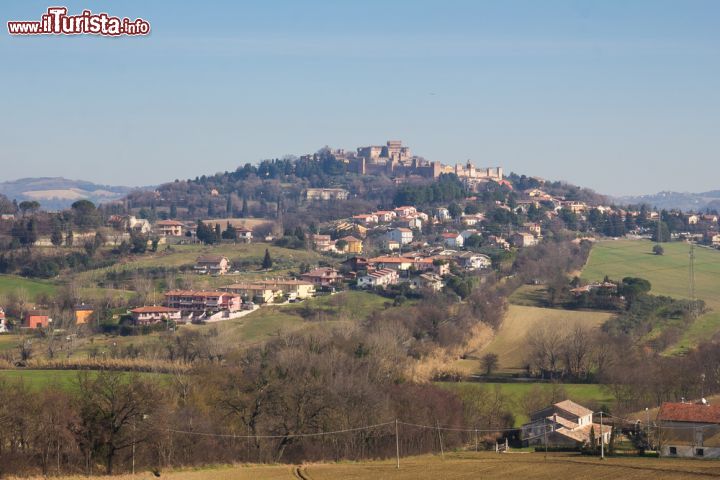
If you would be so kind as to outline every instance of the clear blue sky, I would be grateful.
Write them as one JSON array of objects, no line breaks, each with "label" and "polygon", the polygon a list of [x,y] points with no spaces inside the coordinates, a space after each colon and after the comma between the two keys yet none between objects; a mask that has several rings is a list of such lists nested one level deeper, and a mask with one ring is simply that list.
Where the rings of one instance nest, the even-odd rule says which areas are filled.
[{"label": "clear blue sky", "polygon": [[[471,161],[480,166],[503,165],[506,170],[566,180],[612,194],[649,193],[661,190],[701,191],[720,187],[720,2],[716,1],[366,1],[166,2],[162,1],[82,2],[7,1],[2,1],[0,45],[0,181],[27,176],[62,176],[112,184],[143,185],[227,170],[266,158],[311,152],[325,145],[348,148],[401,138],[416,153],[448,163]],[[52,37],[9,37],[5,21],[38,19],[49,5],[66,4],[72,14],[85,8],[151,21],[152,35],[138,38]]]}]

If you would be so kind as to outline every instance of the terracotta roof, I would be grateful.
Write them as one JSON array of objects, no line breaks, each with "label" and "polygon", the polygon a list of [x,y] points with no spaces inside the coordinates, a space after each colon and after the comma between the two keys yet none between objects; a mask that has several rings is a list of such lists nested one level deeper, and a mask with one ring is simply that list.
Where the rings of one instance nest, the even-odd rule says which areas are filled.
[{"label": "terracotta roof", "polygon": [[691,403],[673,403],[667,402],[662,404],[658,414],[658,420],[663,421],[687,422],[702,423],[711,423],[720,424],[720,405],[715,405]]},{"label": "terracotta roof", "polygon": [[347,242],[347,243],[356,242],[361,242],[363,241],[352,236],[347,236],[340,239],[338,240],[343,240]]},{"label": "terracotta roof", "polygon": [[181,222],[173,220],[162,220],[157,222],[158,227],[159,226],[183,226],[185,225]]},{"label": "terracotta roof", "polygon": [[276,280],[265,280],[257,281],[256,284],[271,285],[304,285],[313,286],[313,284],[309,282],[301,280],[293,279],[278,279]]},{"label": "terracotta roof", "polygon": [[218,263],[222,261],[224,259],[226,259],[226,257],[217,255],[205,255],[198,257],[196,261],[198,263]]},{"label": "terracotta roof", "polygon": [[244,289],[253,290],[272,290],[272,286],[258,282],[254,283],[248,283],[237,283],[225,286],[221,288],[228,290],[240,290]]},{"label": "terracotta roof", "polygon": [[226,292],[214,291],[203,291],[181,290],[172,290],[165,293],[165,296],[176,296],[199,297],[219,297],[225,295],[230,295]]},{"label": "terracotta roof", "polygon": [[445,238],[456,238],[460,235],[459,233],[451,232],[444,232],[446,233],[442,233],[442,237]]},{"label": "terracotta roof", "polygon": [[179,311],[178,309],[161,306],[145,306],[137,308],[131,310],[132,313],[175,313]]},{"label": "terracotta roof", "polygon": [[570,400],[565,400],[560,402],[555,403],[554,406],[567,412],[579,417],[593,414],[593,411],[589,409]]},{"label": "terracotta roof", "polygon": [[402,257],[376,257],[368,260],[369,262],[374,263],[412,263],[414,260]]}]

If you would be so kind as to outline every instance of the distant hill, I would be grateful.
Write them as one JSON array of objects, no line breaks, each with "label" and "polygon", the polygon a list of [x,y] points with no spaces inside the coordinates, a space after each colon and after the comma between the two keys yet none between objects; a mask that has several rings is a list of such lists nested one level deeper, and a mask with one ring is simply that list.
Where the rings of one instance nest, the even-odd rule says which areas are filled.
[{"label": "distant hill", "polygon": [[120,199],[137,188],[132,187],[100,185],[91,182],[79,180],[72,180],[60,177],[41,177],[37,178],[25,178],[12,181],[0,182],[0,192],[11,200],[15,199],[19,202],[26,200],[37,200],[45,210],[58,210],[67,208],[74,202],[81,199],[87,199],[97,204]]},{"label": "distant hill", "polygon": [[672,192],[666,191],[651,195],[615,197],[615,202],[622,204],[645,204],[662,209],[679,209],[685,211],[703,211],[707,209],[716,210],[720,210],[720,190],[715,190],[702,193]]}]

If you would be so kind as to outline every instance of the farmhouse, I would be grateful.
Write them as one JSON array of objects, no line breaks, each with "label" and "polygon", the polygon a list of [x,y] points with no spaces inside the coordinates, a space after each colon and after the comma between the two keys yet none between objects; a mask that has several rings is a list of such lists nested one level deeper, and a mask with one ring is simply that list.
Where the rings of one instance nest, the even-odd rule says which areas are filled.
[{"label": "farmhouse", "polygon": [[9,331],[9,327],[8,326],[7,321],[4,310],[0,307],[0,333],[5,333]]},{"label": "farmhouse", "polygon": [[570,400],[563,400],[530,415],[530,422],[522,425],[522,439],[526,445],[544,445],[546,441],[548,446],[559,447],[573,447],[591,443],[591,431],[595,436],[595,441],[601,439],[605,443],[609,442],[611,430],[610,426],[604,426],[601,433],[601,425],[593,423],[593,411],[586,408]]},{"label": "farmhouse", "polygon": [[181,318],[181,312],[179,309],[162,306],[145,306],[133,309],[130,312],[134,322],[139,325],[146,325],[156,323],[162,321],[179,321]]},{"label": "farmhouse", "polygon": [[217,275],[222,275],[226,273],[231,266],[227,257],[214,255],[205,255],[197,258],[194,270],[199,273]]},{"label": "farmhouse", "polygon": [[174,220],[161,220],[156,223],[156,230],[159,234],[163,236],[180,237],[183,235],[183,228],[186,226],[182,223]]},{"label": "farmhouse", "polygon": [[720,405],[710,405],[704,399],[697,403],[681,402],[669,402],[663,403],[658,413],[657,419],[659,426],[659,448],[661,456],[672,457],[720,458]]},{"label": "farmhouse", "polygon": [[49,317],[49,312],[42,310],[33,310],[25,314],[23,326],[24,327],[33,329],[38,328],[47,328],[53,320]]},{"label": "farmhouse", "polygon": [[77,305],[73,309],[75,320],[76,325],[86,324],[89,320],[94,312],[94,308],[92,306],[81,303],[83,304]]},{"label": "farmhouse", "polygon": [[252,230],[244,227],[237,227],[236,230],[237,239],[246,243],[251,243],[253,239],[253,234]]}]

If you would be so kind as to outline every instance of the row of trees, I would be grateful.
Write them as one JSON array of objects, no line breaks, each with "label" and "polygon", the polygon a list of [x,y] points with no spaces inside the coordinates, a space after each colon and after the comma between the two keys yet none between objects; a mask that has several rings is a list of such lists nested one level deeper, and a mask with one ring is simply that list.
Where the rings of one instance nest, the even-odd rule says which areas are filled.
[{"label": "row of trees", "polygon": [[[180,369],[160,383],[157,378],[105,371],[79,374],[71,390],[51,387],[39,393],[20,383],[0,383],[0,468],[5,473],[90,473],[99,469],[107,473],[135,469],[161,469],[172,466],[225,462],[292,462],[301,460],[378,458],[395,454],[394,425],[325,436],[305,437],[296,435],[343,430],[401,420],[412,424],[456,426],[489,422],[500,430],[514,422],[507,405],[489,393],[463,401],[457,395],[429,384],[419,385],[405,382],[408,358],[399,347],[406,334],[391,324],[363,336],[355,332],[322,332],[284,336],[264,346],[230,354],[219,368],[217,363],[189,372]],[[437,449],[437,433],[432,430],[404,427],[399,441],[403,456]],[[468,439],[455,432],[445,432],[442,439],[446,448],[454,448]]]}]

